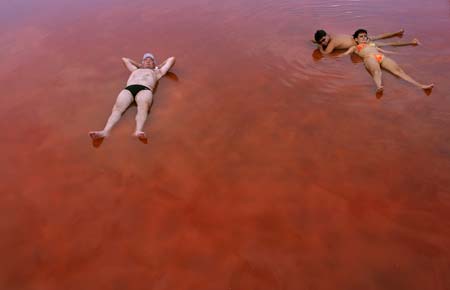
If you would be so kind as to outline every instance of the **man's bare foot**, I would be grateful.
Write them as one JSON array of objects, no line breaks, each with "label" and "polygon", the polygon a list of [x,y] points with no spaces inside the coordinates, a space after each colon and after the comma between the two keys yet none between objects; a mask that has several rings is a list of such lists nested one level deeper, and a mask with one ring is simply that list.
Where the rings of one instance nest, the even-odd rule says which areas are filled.
[{"label": "man's bare foot", "polygon": [[136,131],[134,134],[134,136],[138,138],[139,140],[145,144],[147,144],[148,140],[148,139],[145,133],[141,131]]},{"label": "man's bare foot", "polygon": [[402,37],[405,31],[403,28],[398,31],[400,32],[397,32],[397,36]]},{"label": "man's bare foot", "polygon": [[107,133],[106,133],[103,131],[91,131],[90,133],[89,131],[89,136],[94,140],[102,139],[106,137],[107,137]]},{"label": "man's bare foot", "polygon": [[412,44],[415,45],[420,45],[421,44],[417,38],[415,38],[412,40]]}]

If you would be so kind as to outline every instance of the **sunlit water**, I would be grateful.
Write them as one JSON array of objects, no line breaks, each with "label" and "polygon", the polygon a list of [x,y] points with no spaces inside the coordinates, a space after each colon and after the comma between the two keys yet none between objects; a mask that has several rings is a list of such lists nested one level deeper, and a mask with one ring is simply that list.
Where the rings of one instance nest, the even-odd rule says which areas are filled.
[{"label": "sunlit water", "polygon": [[[0,115],[1,145],[0,166],[0,289],[14,290],[107,289],[409,289],[450,289],[450,95],[449,1],[432,1],[273,1],[151,1],[99,0],[87,1],[1,1],[0,6]],[[436,86],[431,96],[384,72],[385,94],[377,100],[371,78],[358,58],[319,57],[310,41],[316,29],[350,34],[361,26],[376,34],[406,28],[402,41],[418,37],[423,45],[413,47],[389,48],[399,54],[392,56],[408,73],[424,83],[433,82]],[[119,60],[123,55],[138,60],[145,51],[152,51],[160,62],[170,56],[178,57],[172,76],[161,79],[146,127],[151,140],[145,145],[132,138],[136,108],[131,106],[107,140],[95,149],[86,132],[103,128],[118,92],[124,87],[128,73]]]}]

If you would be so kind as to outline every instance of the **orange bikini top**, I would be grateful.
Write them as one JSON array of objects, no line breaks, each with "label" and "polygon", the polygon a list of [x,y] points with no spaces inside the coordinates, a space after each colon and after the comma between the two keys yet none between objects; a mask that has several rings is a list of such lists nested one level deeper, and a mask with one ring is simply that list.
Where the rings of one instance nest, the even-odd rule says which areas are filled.
[{"label": "orange bikini top", "polygon": [[368,46],[375,46],[375,44],[373,43],[368,43],[370,44],[364,43],[360,44],[359,43],[356,47],[357,51],[359,52]]}]

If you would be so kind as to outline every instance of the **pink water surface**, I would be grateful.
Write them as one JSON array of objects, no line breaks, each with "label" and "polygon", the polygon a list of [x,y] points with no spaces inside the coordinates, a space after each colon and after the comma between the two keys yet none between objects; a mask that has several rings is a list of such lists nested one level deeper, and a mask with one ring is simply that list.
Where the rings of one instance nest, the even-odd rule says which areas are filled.
[{"label": "pink water surface", "polygon": [[[375,290],[450,290],[450,42],[450,3],[445,0],[424,1],[292,0],[169,1],[117,0],[43,1],[19,0],[0,2],[0,180],[0,290],[139,290],[149,289],[300,290]],[[373,82],[358,58],[319,57],[310,39],[317,28],[349,34],[363,26],[372,34],[406,29],[402,40],[420,38],[421,46],[392,48],[399,65],[420,81],[437,85],[430,95],[384,72],[385,92],[381,99],[375,98]],[[144,145],[132,137],[136,107],[131,107],[106,141],[94,148],[86,132],[102,128],[118,93],[125,85],[128,73],[119,60],[124,56],[137,60],[149,50],[161,61],[170,56],[178,57],[171,76],[161,79],[145,129],[151,139]]]}]

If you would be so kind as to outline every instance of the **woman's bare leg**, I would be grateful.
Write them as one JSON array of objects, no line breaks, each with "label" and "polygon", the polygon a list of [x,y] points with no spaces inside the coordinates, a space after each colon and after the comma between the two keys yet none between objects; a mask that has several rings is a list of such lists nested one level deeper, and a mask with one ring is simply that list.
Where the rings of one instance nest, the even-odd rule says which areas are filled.
[{"label": "woman's bare leg", "polygon": [[378,47],[391,46],[410,46],[408,45],[415,46],[420,45],[420,41],[416,38],[412,39],[414,40],[403,42],[376,42],[376,46]]},{"label": "woman's bare leg", "polygon": [[366,68],[372,76],[377,88],[377,93],[381,93],[382,92],[384,88],[382,85],[382,74],[381,69],[379,64],[373,56],[369,56],[364,59],[364,61]]},{"label": "woman's bare leg", "polygon": [[429,90],[433,88],[434,84],[429,84],[427,85],[419,83],[403,71],[399,66],[394,60],[390,58],[385,56],[382,63],[381,64],[382,68],[383,68],[389,71],[395,75],[403,79],[408,82],[413,84],[420,88],[425,90]]},{"label": "woman's bare leg", "polygon": [[404,32],[404,29],[400,29],[399,31],[390,33],[386,33],[382,34],[372,37],[370,37],[371,40],[375,40],[382,39],[391,38],[397,36],[402,36]]},{"label": "woman's bare leg", "polygon": [[113,107],[112,112],[103,130],[101,131],[93,131],[89,132],[90,137],[94,140],[102,138],[107,137],[113,127],[119,120],[124,111],[126,110],[133,101],[133,98],[131,94],[128,90],[122,90],[119,94],[116,101],[115,105]]},{"label": "woman's bare leg", "polygon": [[148,139],[143,131],[143,127],[146,120],[148,116],[149,110],[152,103],[152,97],[153,99],[152,92],[149,90],[142,90],[137,94],[136,99],[137,106],[136,123],[136,129],[134,133],[134,136],[138,137],[141,141],[145,141]]}]

